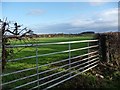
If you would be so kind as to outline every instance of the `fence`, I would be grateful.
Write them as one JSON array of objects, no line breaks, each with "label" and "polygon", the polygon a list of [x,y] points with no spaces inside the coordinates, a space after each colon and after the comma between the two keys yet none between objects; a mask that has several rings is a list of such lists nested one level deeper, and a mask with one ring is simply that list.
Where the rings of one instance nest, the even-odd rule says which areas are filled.
[{"label": "fence", "polygon": [[[9,63],[16,62],[21,62],[21,64],[23,59],[23,61],[26,59],[34,59],[35,57],[36,65],[35,67],[19,70],[12,72],[2,74],[3,81],[2,85],[3,89],[13,89],[11,90],[20,89],[27,89],[32,90],[37,89],[37,88],[41,90],[41,89],[46,90],[52,88],[56,88],[54,87],[76,76],[93,68],[98,65],[99,59],[99,44],[98,46],[99,41],[97,40],[83,40],[81,41],[77,41],[61,42],[51,43],[35,44],[19,45],[9,46],[6,48],[24,47],[35,47],[36,49],[35,51],[36,55],[22,58],[20,58],[12,60],[8,60]],[[38,50],[39,46],[48,46],[51,45],[66,45],[68,46],[68,50],[58,52],[54,52],[40,55],[39,54]],[[43,58],[42,57],[59,54],[63,54],[67,53],[69,58],[57,61],[56,61],[42,65],[39,65],[39,60]],[[80,43],[86,43],[87,46],[79,48],[71,49],[72,45],[76,43],[80,45],[82,44]],[[72,58],[72,52],[83,51],[81,50],[86,50],[87,52],[81,55],[73,56]]]}]

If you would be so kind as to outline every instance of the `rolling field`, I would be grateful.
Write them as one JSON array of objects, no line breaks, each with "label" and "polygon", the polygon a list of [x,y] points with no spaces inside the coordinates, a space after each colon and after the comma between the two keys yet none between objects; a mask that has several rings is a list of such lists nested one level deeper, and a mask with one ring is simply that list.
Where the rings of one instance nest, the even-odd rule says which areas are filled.
[{"label": "rolling field", "polygon": [[[93,39],[93,36],[80,36],[78,37],[62,37],[46,38],[38,38],[34,41],[31,40],[30,42],[26,41],[28,43],[47,43],[60,42],[73,41],[88,40]],[[62,44],[60,45],[51,45],[39,46],[37,47],[38,51],[38,55],[50,53],[62,51],[69,50],[69,48],[68,44]],[[22,47],[18,48],[14,48],[13,50],[15,54],[12,55],[15,55],[11,58],[12,57],[8,56],[8,60],[11,59],[21,58],[29,56],[35,56],[36,54],[36,47],[30,47],[22,48],[24,47],[20,48]],[[12,67],[13,68],[17,66],[18,71],[20,69],[29,68],[32,67],[36,65],[35,58],[30,59],[20,60],[15,62],[11,62],[7,63],[7,67],[6,67],[8,71],[4,71],[7,72],[11,71],[10,67],[11,68]],[[64,54],[59,54],[43,57],[39,57],[39,65],[45,64],[48,63],[62,59],[67,58],[68,58],[68,53],[62,53]],[[76,44],[71,44],[71,49],[75,49],[84,47],[88,45],[87,43],[74,43]],[[83,54],[87,51],[85,49],[84,51],[80,51],[72,52],[71,53],[72,56],[76,56],[82,54]],[[23,44],[21,40],[21,42],[19,41],[15,42],[17,43],[13,42],[16,40],[12,41],[12,42],[15,46],[15,44]],[[29,67],[24,67],[27,65],[28,66],[29,63]],[[18,50],[22,50],[18,52],[17,52]],[[23,65],[23,67],[21,67],[22,63]],[[20,68],[19,67],[20,65]]]},{"label": "rolling field", "polygon": [[[35,67],[36,67],[36,58],[29,58],[31,59],[17,60],[19,61],[9,62],[7,63],[6,68],[3,72],[4,73],[8,73],[16,71],[30,68]],[[43,43],[47,43],[60,42],[73,41],[88,40],[93,39],[93,35],[89,35],[89,36],[66,37],[62,37],[46,38],[37,38],[33,40],[28,40],[30,41],[26,43],[28,44],[32,43],[36,44]],[[62,44],[60,45],[52,45],[38,46],[37,48],[38,52],[38,55],[46,54],[56,52],[64,51],[69,50],[69,44]],[[39,66],[45,64],[46,64],[57,61],[69,58],[69,53],[60,53],[62,54],[57,54],[53,55],[45,56],[38,57],[38,64]],[[15,48],[13,49],[14,53],[16,53],[12,58],[13,59],[26,57],[31,56],[35,56],[36,54],[36,47],[29,47],[23,48],[24,47],[20,48]],[[32,70],[28,71],[22,72],[18,74],[11,74],[13,75],[3,77],[3,83],[6,82],[20,78],[24,77],[25,76],[31,75],[36,73],[36,70]],[[6,86],[9,88],[10,88],[23,84],[27,82],[30,82],[36,79],[37,78],[35,75],[34,77],[26,79],[27,80],[22,80],[13,84],[10,84]],[[71,44],[71,49],[76,49],[89,46],[88,45],[88,43],[74,43],[76,44]],[[71,57],[72,57],[84,54],[88,52],[88,50],[83,50],[79,51],[71,52]],[[39,71],[49,70],[51,68],[56,67],[58,66],[45,66],[40,68],[39,67]],[[11,40],[12,43],[11,44],[15,45],[24,44],[23,41],[21,41]],[[64,70],[64,68],[62,68],[55,71],[53,72],[57,72],[63,70]],[[30,86],[28,86],[29,88],[36,85],[38,83],[35,83]],[[7,58],[8,62],[10,58],[11,61],[11,58],[9,55]],[[19,52],[17,52],[17,51],[21,49],[23,49]],[[4,86],[3,88],[5,88]]]}]

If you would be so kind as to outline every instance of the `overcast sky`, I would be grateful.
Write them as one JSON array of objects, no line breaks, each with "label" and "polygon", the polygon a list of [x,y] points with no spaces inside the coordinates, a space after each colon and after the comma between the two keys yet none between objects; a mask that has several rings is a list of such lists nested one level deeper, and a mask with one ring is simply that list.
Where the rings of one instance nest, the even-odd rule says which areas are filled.
[{"label": "overcast sky", "polygon": [[16,21],[20,24],[23,24],[26,28],[26,26],[31,29],[36,33],[41,33],[39,34],[46,33],[78,33],[86,31],[104,32],[113,31],[117,31],[118,29],[118,3],[116,2],[3,2],[2,5],[2,16],[0,16],[1,17],[3,18],[6,17],[11,21]]}]

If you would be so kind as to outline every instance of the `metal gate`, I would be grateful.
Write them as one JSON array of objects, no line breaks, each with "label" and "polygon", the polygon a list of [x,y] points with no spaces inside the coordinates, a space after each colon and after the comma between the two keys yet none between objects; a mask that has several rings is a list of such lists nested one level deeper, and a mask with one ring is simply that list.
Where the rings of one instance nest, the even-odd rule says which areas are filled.
[{"label": "metal gate", "polygon": [[[99,49],[98,40],[84,40],[80,41],[74,41],[64,42],[46,43],[36,44],[18,45],[11,46],[13,45],[11,45],[6,48],[26,47],[33,47],[37,50],[35,50],[35,55],[21,58],[19,58],[11,60],[7,60],[8,64],[11,63],[19,62],[22,64],[27,58],[28,66],[29,67],[29,60],[31,60],[31,59],[35,61],[35,66],[31,67],[33,68],[27,68],[19,70],[14,71],[10,71],[6,73],[3,72],[2,77],[2,88],[5,89],[13,89],[11,90],[18,89],[31,89],[29,90],[37,89],[37,88],[41,90],[44,89],[44,90],[52,88],[72,78],[76,76],[93,68],[98,65],[99,61]],[[39,50],[38,52],[39,47],[46,46],[50,46],[48,45],[53,45],[51,46],[58,45],[67,45],[68,49],[69,50],[65,50],[56,52],[52,52],[43,54],[39,54]],[[48,63],[41,65],[39,63],[41,59],[42,61],[42,57],[46,57],[52,55],[57,55],[59,54],[64,54],[68,55],[68,57],[62,60],[61,59],[59,60]],[[74,44],[77,44],[82,45],[80,44],[85,43],[85,46],[78,48],[72,48],[73,43]],[[80,51],[85,53],[77,55],[72,55],[72,53],[77,52],[79,53]]]}]

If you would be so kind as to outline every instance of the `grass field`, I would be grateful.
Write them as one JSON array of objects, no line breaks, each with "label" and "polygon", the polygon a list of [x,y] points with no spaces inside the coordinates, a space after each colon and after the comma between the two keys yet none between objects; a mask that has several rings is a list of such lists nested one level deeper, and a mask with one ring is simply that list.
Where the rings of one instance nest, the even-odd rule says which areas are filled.
[{"label": "grass field", "polygon": [[[6,66],[6,68],[3,72],[3,73],[7,73],[11,72],[25,69],[35,67],[36,65],[36,58],[33,58],[29,59],[21,60],[14,62],[8,62]],[[89,36],[70,37],[62,37],[46,38],[38,38],[27,41],[25,42],[28,43],[45,43],[60,42],[73,41],[86,40],[93,39],[93,35],[89,35]],[[62,51],[69,50],[68,44],[64,44],[66,45],[51,45],[41,46],[37,47],[38,51],[38,55],[45,54],[49,53]],[[69,53],[62,53],[64,54],[49,55],[51,56],[40,57],[38,58],[38,62],[39,66],[45,64],[56,61],[64,59],[67,59],[69,57]],[[13,59],[36,55],[36,47],[28,47],[23,49],[21,48],[13,49],[14,53],[17,53],[11,58]],[[36,73],[36,70],[32,70],[30,71],[24,72],[17,74],[12,75],[3,77],[3,83],[6,82],[20,78],[26,76],[31,75]],[[24,80],[22,80],[18,82],[15,82],[14,84],[10,84],[6,86],[9,88],[10,88],[14,87],[18,85],[25,84],[23,83],[29,82],[36,79],[38,77],[34,77]],[[89,44],[87,43],[77,43],[75,44],[71,44],[71,49],[75,49],[87,46]],[[83,50],[81,51],[71,52],[71,57],[72,57],[84,54],[88,52],[88,50]],[[24,44],[24,42],[22,41],[10,40],[11,44],[15,45],[20,44]],[[48,66],[48,67],[44,67],[40,68],[40,71],[46,70],[54,67]],[[10,56],[8,56],[7,60],[11,59]],[[22,49],[20,52],[16,52],[21,49]],[[37,84],[35,83],[34,85],[33,83],[33,86]],[[30,86],[28,87],[32,87],[32,85]],[[58,68],[57,73],[59,70]]]},{"label": "grass field", "polygon": [[[34,41],[31,40],[30,42],[40,43],[57,42],[73,41],[86,40],[93,39],[93,36],[80,36],[78,37],[62,37],[46,38],[38,38]],[[41,46],[37,47],[38,49],[38,55],[42,54],[46,54],[49,53],[62,51],[69,50],[69,48],[68,44],[63,44],[65,45],[51,45]],[[21,47],[23,48],[17,48],[13,49],[14,53],[15,53],[13,57],[11,58],[9,57],[11,56],[8,56],[8,60],[11,59],[20,58],[26,57],[28,56],[32,56],[36,55],[36,47],[30,47],[25,48]],[[4,71],[7,72],[12,71],[8,68],[12,67],[13,68],[17,66],[18,71],[20,69],[29,68],[33,66],[35,66],[35,57],[33,60],[33,58],[31,59],[22,60],[20,61],[7,63],[7,67],[6,67],[8,71]],[[39,65],[45,64],[51,62],[66,58],[68,58],[68,53],[64,53],[62,54],[58,54],[44,57],[40,57],[39,60]],[[89,44],[85,43],[74,43],[76,44],[71,44],[71,49],[75,49],[87,46]],[[86,50],[82,51],[71,52],[72,54],[70,55],[75,56],[82,54],[86,52]],[[22,41],[21,42],[21,43],[20,42],[20,41],[18,41],[15,43],[14,42],[14,41],[11,43],[15,44],[19,44],[23,44]],[[29,67],[25,67],[25,66],[29,64]],[[16,52],[21,49],[22,49],[20,52]],[[21,67],[22,63],[23,65],[23,67]],[[20,65],[20,68],[19,67]]]}]

